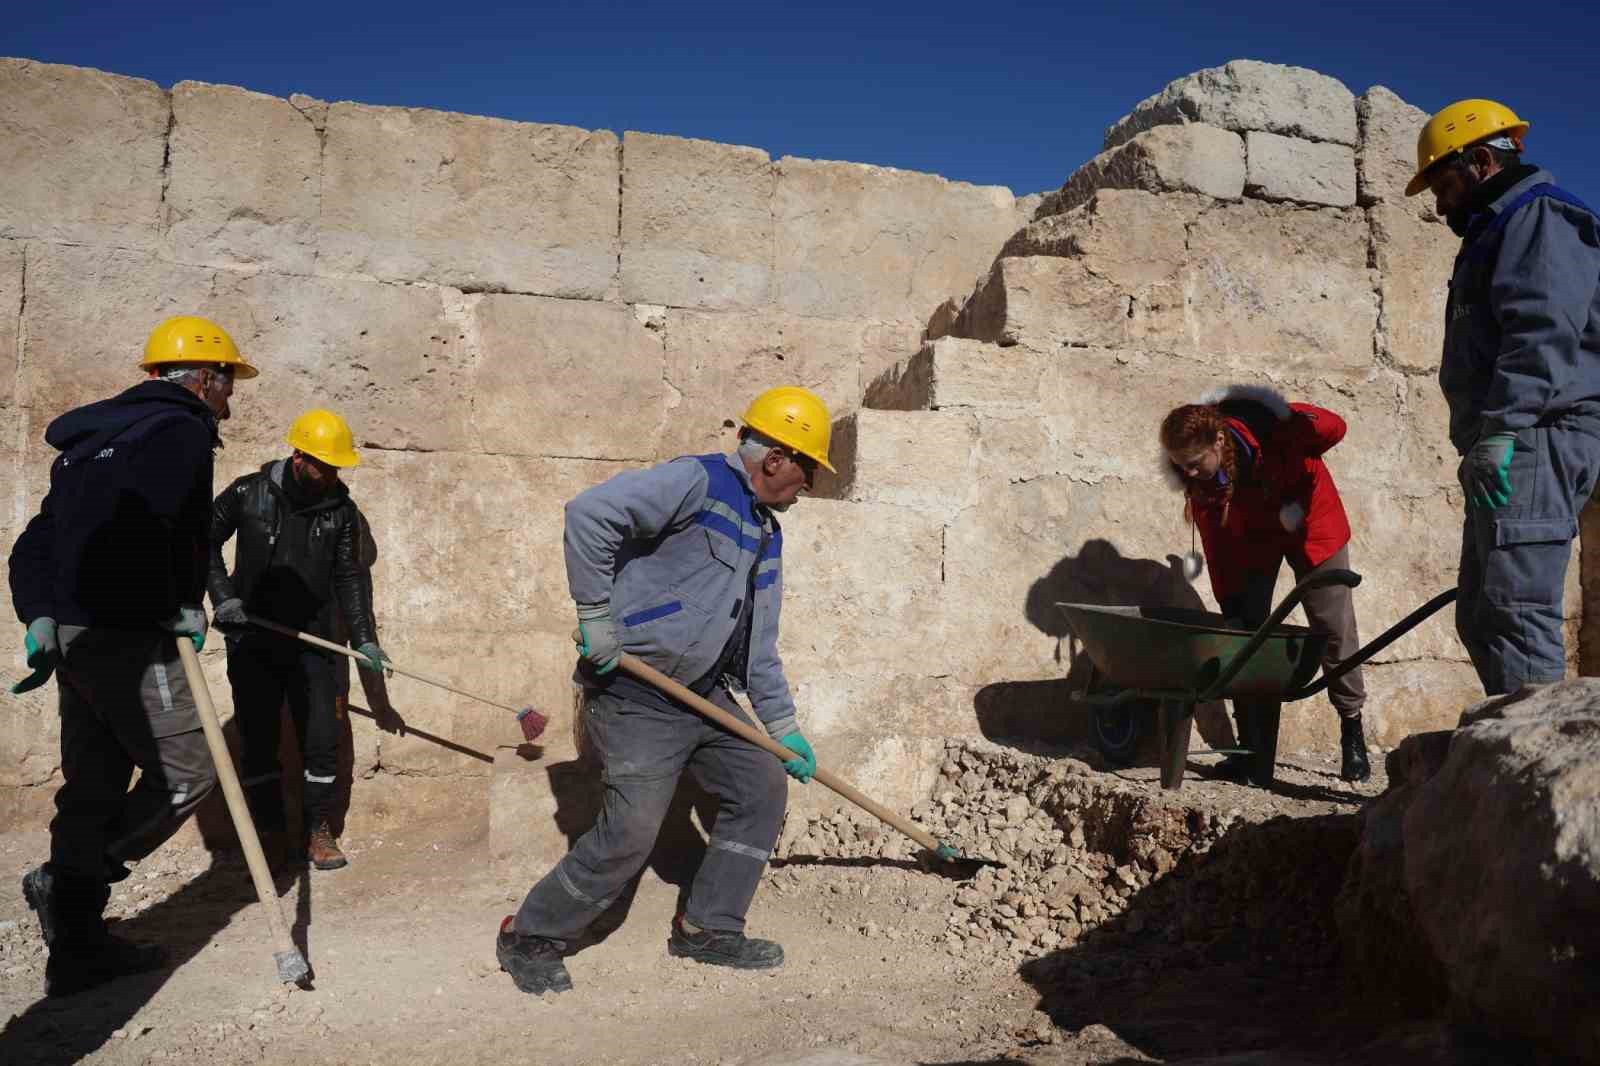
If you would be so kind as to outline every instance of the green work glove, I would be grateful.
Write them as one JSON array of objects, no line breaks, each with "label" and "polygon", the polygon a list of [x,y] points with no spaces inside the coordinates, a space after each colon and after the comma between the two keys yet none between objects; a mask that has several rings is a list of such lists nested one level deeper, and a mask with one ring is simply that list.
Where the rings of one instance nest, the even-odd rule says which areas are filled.
[{"label": "green work glove", "polygon": [[796,753],[798,758],[787,760],[782,764],[788,774],[803,783],[808,783],[817,770],[816,757],[810,745],[798,730],[781,738],[778,743]]},{"label": "green work glove", "polygon": [[35,672],[10,687],[10,693],[20,695],[44,685],[52,675],[60,655],[56,621],[51,618],[42,616],[29,623],[24,640],[27,664]]},{"label": "green work glove", "polygon": [[369,641],[359,645],[355,650],[363,659],[357,660],[357,665],[362,668],[378,672],[384,670],[386,665],[391,664],[391,661],[376,642]]},{"label": "green work glove", "polygon": [[1488,509],[1497,509],[1509,503],[1513,490],[1507,474],[1514,450],[1515,435],[1510,433],[1493,433],[1480,438],[1463,459],[1458,470],[1458,477],[1468,500],[1471,505]]},{"label": "green work glove", "polygon": [[208,625],[206,612],[200,605],[181,605],[176,615],[159,623],[162,628],[179,636],[189,636],[197,653],[203,649]]},{"label": "green work glove", "polygon": [[609,602],[591,604],[577,604],[577,613],[579,625],[577,645],[580,655],[596,667],[599,674],[605,674],[616,668],[620,661],[622,649],[615,625],[611,617]]}]

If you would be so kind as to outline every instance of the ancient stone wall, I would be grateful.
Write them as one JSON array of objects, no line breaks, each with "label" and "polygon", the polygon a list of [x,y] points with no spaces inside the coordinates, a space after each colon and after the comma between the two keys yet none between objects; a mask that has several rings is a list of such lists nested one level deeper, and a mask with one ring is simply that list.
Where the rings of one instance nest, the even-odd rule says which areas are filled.
[{"label": "ancient stone wall", "polygon": [[[721,446],[752,391],[792,381],[817,389],[836,412],[839,476],[788,515],[783,653],[806,728],[822,759],[897,806],[926,797],[950,736],[1081,736],[1084,714],[1069,698],[1083,671],[1053,602],[1199,602],[1169,563],[1190,544],[1179,500],[1160,483],[1152,439],[1161,412],[1217,383],[1263,380],[1345,414],[1351,437],[1329,457],[1355,522],[1361,624],[1369,636],[1453,580],[1458,499],[1433,372],[1451,237],[1420,202],[1400,197],[1420,113],[1380,87],[1360,96],[1311,71],[1240,62],[1177,81],[1108,131],[1105,150],[1044,199],[868,165],[770,157],[757,148],[258,93],[185,81],[172,88],[84,69],[0,59],[0,501],[0,539],[8,545],[35,509],[48,475],[43,428],[56,413],[127,386],[144,333],[164,315],[196,311],[223,322],[263,374],[238,388],[217,484],[285,453],[284,428],[306,406],[329,405],[352,421],[366,461],[348,480],[375,534],[374,589],[384,644],[398,661],[510,703],[531,702],[556,718],[540,758],[524,759],[509,715],[397,677],[386,688],[413,732],[394,738],[353,717],[354,826],[447,809],[486,819],[493,775],[497,851],[542,861],[526,843],[535,822],[555,851],[581,803],[550,784],[580,777],[568,728],[571,610],[560,553],[561,505],[577,491],[631,465]],[[1445,617],[1396,645],[1369,674],[1371,735],[1383,744],[1453,718],[1475,689]],[[45,689],[0,717],[0,822],[37,824],[58,778],[53,700]],[[1289,709],[1283,747],[1332,745],[1332,715],[1319,699]],[[203,656],[226,712],[220,648]]]},{"label": "ancient stone wall", "polygon": [[[635,132],[622,134],[415,109],[266,96],[239,88],[184,81],[167,91],[149,81],[23,60],[0,60],[0,492],[0,541],[10,547],[48,483],[44,426],[63,410],[133,384],[144,334],[167,314],[198,312],[222,322],[263,374],[237,388],[217,485],[284,454],[288,421],[313,404],[335,408],[354,426],[365,462],[347,479],[376,536],[374,586],[384,645],[399,662],[511,703],[530,702],[557,718],[545,763],[571,755],[566,729],[573,620],[560,550],[561,504],[578,491],[629,465],[719,448],[751,394],[774,383],[804,383],[841,413],[857,407],[866,381],[917,349],[929,309],[970,287],[1036,204],[1011,193],[888,168],[769,155],[758,149]],[[354,726],[354,814],[420,811],[447,801],[484,814],[493,753],[520,737],[510,715],[398,678],[387,692],[415,733],[381,737],[359,713]],[[0,824],[39,822],[58,776],[52,688],[12,704],[0,721]],[[827,516],[797,511],[792,531],[800,544],[826,536]],[[204,654],[224,714],[229,710],[220,646]],[[794,640],[796,678],[826,688],[828,681]]]}]

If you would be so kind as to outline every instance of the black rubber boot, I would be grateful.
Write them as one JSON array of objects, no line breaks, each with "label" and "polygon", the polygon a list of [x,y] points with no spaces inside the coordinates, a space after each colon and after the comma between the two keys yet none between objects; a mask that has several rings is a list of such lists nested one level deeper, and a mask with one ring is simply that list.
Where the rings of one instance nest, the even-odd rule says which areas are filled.
[{"label": "black rubber boot", "polygon": [[[1253,755],[1247,752],[1227,755],[1212,771],[1212,777],[1236,783],[1247,783],[1250,779],[1254,762]],[[1236,706],[1233,713],[1235,723],[1236,747],[1253,750],[1254,745],[1246,712]]]},{"label": "black rubber boot", "polygon": [[702,963],[752,970],[778,968],[784,963],[783,947],[773,941],[748,938],[741,933],[700,930],[692,933],[685,929],[680,916],[674,918],[668,942],[668,953],[673,956],[690,958]]},{"label": "black rubber boot", "polygon": [[1340,776],[1342,780],[1354,783],[1365,782],[1372,776],[1363,731],[1362,715],[1358,714],[1340,718],[1342,762]]},{"label": "black rubber boot", "polygon": [[532,994],[572,990],[573,984],[561,956],[561,948],[556,942],[540,937],[519,935],[511,928],[515,916],[507,916],[501,924],[496,941],[496,956],[502,970],[510,974],[517,988],[521,991]]},{"label": "black rubber boot", "polygon": [[40,925],[42,938],[48,947],[55,941],[56,921],[54,894],[54,878],[47,863],[26,872],[21,881],[23,895],[28,907],[35,912]]},{"label": "black rubber boot", "polygon": [[160,969],[167,961],[167,952],[158,945],[138,943],[107,933],[91,940],[59,939],[51,948],[46,966],[46,996],[67,996],[89,989],[120,977]]}]

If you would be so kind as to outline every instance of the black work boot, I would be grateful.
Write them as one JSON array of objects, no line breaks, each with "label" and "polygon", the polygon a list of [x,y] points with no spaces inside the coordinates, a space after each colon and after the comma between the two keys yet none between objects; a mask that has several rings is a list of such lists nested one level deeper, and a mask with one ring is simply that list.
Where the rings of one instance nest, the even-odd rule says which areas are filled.
[{"label": "black work boot", "polygon": [[36,913],[44,942],[48,946],[54,942],[56,929],[54,894],[54,880],[47,863],[26,872],[22,879],[22,892],[28,907]]},{"label": "black work boot", "polygon": [[1365,782],[1371,777],[1371,771],[1363,731],[1362,715],[1358,714],[1340,718],[1342,762],[1340,776],[1342,780],[1354,783]]},{"label": "black work boot", "polygon": [[510,974],[519,991],[533,994],[568,991],[574,986],[562,959],[560,946],[554,941],[541,937],[519,935],[512,927],[514,916],[507,916],[501,924],[496,941],[496,956],[502,970]]},{"label": "black work boot", "polygon": [[702,963],[752,970],[778,968],[784,963],[783,947],[773,941],[748,938],[741,933],[710,930],[689,931],[681,915],[674,918],[668,942],[668,953],[673,956],[690,958]]},{"label": "black work boot", "polygon": [[[1249,752],[1228,754],[1211,772],[1212,778],[1238,783],[1246,783],[1250,780],[1254,759]],[[1253,749],[1253,739],[1249,729],[1249,722],[1246,713],[1236,708],[1233,713],[1235,724],[1236,745],[1240,748]]]},{"label": "black work boot", "polygon": [[51,948],[46,966],[46,995],[54,997],[74,994],[124,976],[160,969],[167,962],[167,951],[158,945],[138,943],[103,931],[100,936],[82,940],[75,938],[59,938]]}]

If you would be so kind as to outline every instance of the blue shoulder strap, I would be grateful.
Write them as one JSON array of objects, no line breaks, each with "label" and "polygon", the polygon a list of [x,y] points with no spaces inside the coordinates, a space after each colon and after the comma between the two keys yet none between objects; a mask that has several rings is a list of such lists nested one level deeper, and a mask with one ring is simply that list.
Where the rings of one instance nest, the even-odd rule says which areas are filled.
[{"label": "blue shoulder strap", "polygon": [[1483,239],[1501,230],[1518,211],[1540,197],[1547,197],[1578,208],[1592,215],[1597,213],[1576,196],[1550,183],[1540,183],[1528,188],[1508,203],[1498,212],[1489,217],[1469,234],[1469,242],[1475,254]]}]

